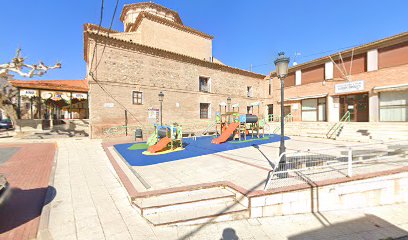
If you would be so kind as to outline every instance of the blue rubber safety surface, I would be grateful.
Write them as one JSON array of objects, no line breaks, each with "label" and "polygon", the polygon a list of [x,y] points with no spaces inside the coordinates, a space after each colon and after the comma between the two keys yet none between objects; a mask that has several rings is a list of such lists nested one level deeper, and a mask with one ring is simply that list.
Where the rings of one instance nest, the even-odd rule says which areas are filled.
[{"label": "blue rubber safety surface", "polygon": [[[146,150],[129,150],[127,149],[135,143],[118,144],[113,146],[131,166],[147,166],[155,164],[179,160],[194,157],[206,155],[240,148],[249,147],[253,145],[260,145],[268,143],[276,142],[280,141],[280,135],[272,134],[268,135],[264,134],[270,138],[269,139],[263,140],[255,140],[247,142],[237,143],[233,143],[227,142],[220,144],[212,144],[211,141],[214,138],[210,136],[203,137],[199,137],[195,140],[191,138],[184,138],[183,140],[184,150],[160,155],[143,155],[142,152]],[[285,140],[288,140],[289,138],[285,136]],[[251,139],[248,136],[247,139]]]}]

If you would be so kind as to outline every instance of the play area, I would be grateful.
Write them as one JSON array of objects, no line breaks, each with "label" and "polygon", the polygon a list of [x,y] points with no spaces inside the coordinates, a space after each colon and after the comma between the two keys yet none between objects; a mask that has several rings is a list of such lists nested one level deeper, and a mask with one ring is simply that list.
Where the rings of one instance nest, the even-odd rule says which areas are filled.
[{"label": "play area", "polygon": [[[212,136],[190,137],[183,138],[182,126],[174,125],[165,125],[161,126],[157,124],[154,125],[154,130],[146,142],[119,144],[114,146],[117,152],[132,166],[147,166],[155,164],[185,159],[237,149],[265,144],[279,141],[279,136],[272,134],[265,134],[265,120],[259,116],[259,103],[255,103],[251,104],[252,113],[240,114],[238,104],[233,105],[224,103],[221,103],[215,118],[215,130],[216,134]],[[258,108],[258,115],[254,115],[254,108]]]}]

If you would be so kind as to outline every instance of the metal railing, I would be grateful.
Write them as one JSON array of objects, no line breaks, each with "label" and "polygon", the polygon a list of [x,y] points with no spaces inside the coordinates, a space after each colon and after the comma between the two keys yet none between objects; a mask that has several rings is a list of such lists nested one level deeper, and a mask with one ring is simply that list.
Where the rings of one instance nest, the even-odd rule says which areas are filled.
[{"label": "metal railing", "polygon": [[350,122],[350,113],[348,110],[342,117],[339,122],[336,122],[329,130],[326,135],[327,138],[332,139],[334,134],[335,137],[337,135],[339,130],[341,130],[346,122]]},{"label": "metal railing", "polygon": [[[408,140],[406,141],[398,141],[364,144],[351,147],[339,147],[324,149],[301,151],[286,152],[279,156],[278,160],[269,173],[263,190],[292,186],[300,184],[308,184],[335,179],[353,177],[351,176],[386,171],[408,166]],[[282,161],[285,155],[285,162]]]},{"label": "metal railing", "polygon": [[[292,122],[293,122],[293,115],[290,113],[288,114],[284,117],[284,121],[285,123]],[[271,132],[274,134],[279,133],[277,132],[281,129],[280,125],[278,126],[276,126],[274,130]],[[280,122],[280,116],[277,116],[273,119],[277,121],[275,122]]]}]

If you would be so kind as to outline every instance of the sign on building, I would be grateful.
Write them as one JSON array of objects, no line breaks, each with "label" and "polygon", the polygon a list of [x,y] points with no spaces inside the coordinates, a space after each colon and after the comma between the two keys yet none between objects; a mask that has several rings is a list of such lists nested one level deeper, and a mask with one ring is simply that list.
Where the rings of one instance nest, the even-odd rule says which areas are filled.
[{"label": "sign on building", "polygon": [[149,108],[148,111],[148,119],[149,123],[154,124],[154,123],[158,123],[159,121],[159,109],[151,108]]},{"label": "sign on building", "polygon": [[351,92],[360,91],[364,90],[364,80],[358,80],[360,81],[346,82],[348,83],[336,84],[335,87],[335,93],[338,94]]},{"label": "sign on building", "polygon": [[104,103],[103,107],[104,105],[104,108],[113,108],[114,107],[114,103]]},{"label": "sign on building", "polygon": [[85,93],[72,93],[72,98],[75,99],[79,99],[79,100],[83,99],[87,99],[87,94]]},{"label": "sign on building", "polygon": [[29,97],[29,98],[37,96],[38,92],[37,94],[37,90],[25,89],[24,90],[20,90],[20,96]]}]

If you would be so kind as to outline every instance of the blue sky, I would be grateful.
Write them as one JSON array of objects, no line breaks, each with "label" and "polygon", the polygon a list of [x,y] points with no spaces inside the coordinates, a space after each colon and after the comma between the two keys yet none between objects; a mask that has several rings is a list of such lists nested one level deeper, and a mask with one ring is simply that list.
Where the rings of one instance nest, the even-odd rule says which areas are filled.
[{"label": "blue sky", "polygon": [[[284,1],[202,0],[160,0],[152,1],[177,11],[180,15],[185,25],[215,36],[213,43],[213,55],[228,65],[248,70],[253,64],[253,71],[265,74],[274,69],[273,61],[279,51],[285,51],[292,59],[296,52],[302,53],[296,60],[300,63],[335,52],[342,48],[365,43],[403,32],[408,30],[408,1],[402,0],[377,1],[371,0],[316,1],[296,0]],[[98,23],[101,0],[38,0],[34,1],[24,0],[15,0],[0,2],[2,28],[0,40],[0,63],[8,62],[14,56],[16,48],[21,47],[23,55],[28,57],[28,63],[35,63],[41,60],[50,65],[59,60],[63,63],[63,69],[51,71],[41,79],[81,79],[85,77],[85,63],[83,59],[83,23]],[[105,0],[103,26],[108,28],[116,0]],[[122,30],[123,26],[119,19],[120,13],[124,4],[139,2],[130,0],[120,0],[117,14],[114,21],[113,29]]]}]

